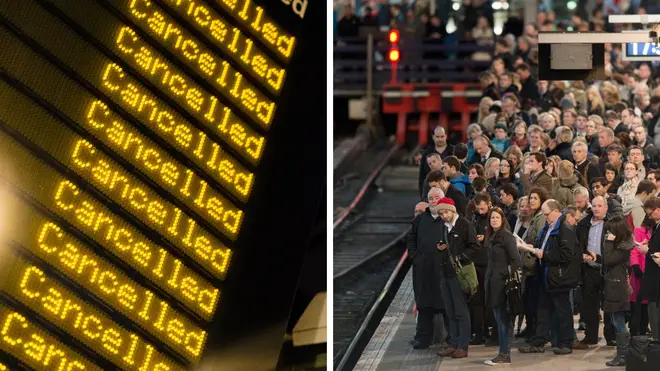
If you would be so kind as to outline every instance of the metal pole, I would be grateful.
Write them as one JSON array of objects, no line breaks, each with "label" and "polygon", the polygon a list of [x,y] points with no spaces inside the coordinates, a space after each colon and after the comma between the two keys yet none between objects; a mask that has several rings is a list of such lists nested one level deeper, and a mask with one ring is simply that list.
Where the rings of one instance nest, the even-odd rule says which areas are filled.
[{"label": "metal pole", "polygon": [[373,130],[373,74],[374,40],[373,33],[370,32],[368,35],[367,52],[367,70],[366,105],[367,114],[366,123],[369,128]]},{"label": "metal pole", "polygon": [[398,62],[392,62],[392,67],[391,80],[391,84],[396,84],[397,82],[397,74]]}]

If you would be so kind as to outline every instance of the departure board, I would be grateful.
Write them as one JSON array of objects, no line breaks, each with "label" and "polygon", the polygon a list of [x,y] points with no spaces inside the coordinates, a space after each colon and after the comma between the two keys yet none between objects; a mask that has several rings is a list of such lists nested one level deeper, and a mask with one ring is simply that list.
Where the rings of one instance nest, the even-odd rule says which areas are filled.
[{"label": "departure board", "polygon": [[0,369],[65,370],[268,370],[275,369],[305,252],[325,181],[326,83],[325,4],[298,0],[9,0],[0,3],[0,187]]}]

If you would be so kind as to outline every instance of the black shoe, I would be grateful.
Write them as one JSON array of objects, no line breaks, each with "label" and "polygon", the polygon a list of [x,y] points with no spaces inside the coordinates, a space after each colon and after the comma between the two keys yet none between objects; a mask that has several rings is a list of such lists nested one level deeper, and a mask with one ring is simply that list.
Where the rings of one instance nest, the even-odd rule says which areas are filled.
[{"label": "black shoe", "polygon": [[545,351],[544,347],[529,346],[526,346],[518,348],[518,351],[522,353],[544,353]]},{"label": "black shoe", "polygon": [[425,349],[429,348],[430,344],[426,343],[422,343],[417,341],[413,341],[415,342],[411,345],[413,345],[413,349]]},{"label": "black shoe", "polygon": [[617,345],[615,340],[608,340],[606,341],[607,345],[607,346],[614,347]]},{"label": "black shoe", "polygon": [[579,324],[577,331],[584,331],[586,330],[586,326],[584,322],[580,321]]},{"label": "black shoe", "polygon": [[565,355],[570,354],[572,353],[572,349],[565,347],[560,347],[553,350],[554,354],[559,355]]}]

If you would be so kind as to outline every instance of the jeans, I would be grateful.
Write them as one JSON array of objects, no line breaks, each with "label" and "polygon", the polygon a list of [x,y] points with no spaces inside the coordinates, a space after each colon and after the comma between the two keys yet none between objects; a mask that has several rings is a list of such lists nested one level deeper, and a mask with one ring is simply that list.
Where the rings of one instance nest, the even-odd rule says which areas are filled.
[{"label": "jeans", "polygon": [[449,318],[449,329],[451,341],[450,347],[458,349],[459,347],[467,352],[471,334],[470,320],[468,307],[465,299],[465,295],[461,290],[456,276],[449,277],[443,276],[441,280],[441,291],[447,314]]},{"label": "jeans", "polygon": [[625,311],[619,311],[615,312],[607,312],[607,314],[610,318],[610,322],[612,327],[613,327],[616,334],[622,334],[627,332],[625,317]]},{"label": "jeans", "polygon": [[513,340],[513,317],[508,314],[506,309],[506,305],[507,304],[503,303],[494,308],[493,307],[493,312],[496,324],[499,341],[499,354],[501,355],[510,356],[510,352],[511,344]]}]

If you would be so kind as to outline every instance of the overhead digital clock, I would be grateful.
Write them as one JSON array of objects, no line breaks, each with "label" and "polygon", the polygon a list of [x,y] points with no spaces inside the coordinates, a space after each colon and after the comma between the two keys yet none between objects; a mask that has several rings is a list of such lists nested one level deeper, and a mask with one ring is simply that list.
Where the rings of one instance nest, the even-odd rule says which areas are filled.
[{"label": "overhead digital clock", "polygon": [[633,61],[653,61],[660,60],[660,47],[659,47],[652,43],[625,43],[623,50],[623,59]]}]

